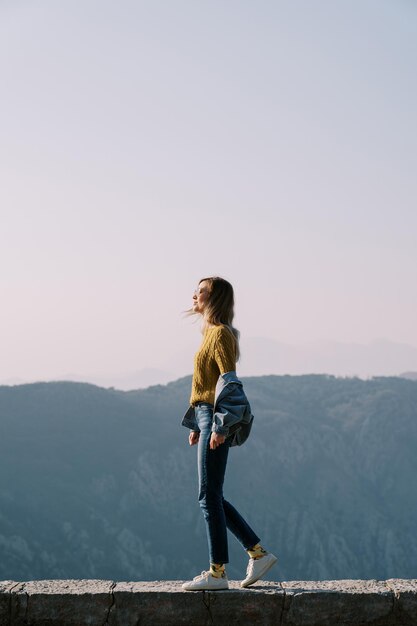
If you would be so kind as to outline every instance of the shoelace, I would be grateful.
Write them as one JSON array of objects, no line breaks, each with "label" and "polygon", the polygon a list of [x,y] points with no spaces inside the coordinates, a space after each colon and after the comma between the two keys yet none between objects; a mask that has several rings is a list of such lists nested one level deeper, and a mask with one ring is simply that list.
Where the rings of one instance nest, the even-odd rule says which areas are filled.
[{"label": "shoelace", "polygon": [[[247,567],[246,576],[252,575],[254,566],[256,561],[260,560],[265,557],[261,557],[260,559],[255,559],[252,557],[251,556]],[[265,554],[264,556],[266,556]]]},{"label": "shoelace", "polygon": [[246,576],[248,576],[252,574],[253,568],[255,561],[255,559],[251,558],[250,559],[247,568],[246,572]]},{"label": "shoelace", "polygon": [[203,578],[206,577],[207,573],[208,574],[210,573],[207,571],[203,570],[200,575],[198,575],[192,579],[194,580],[198,580]]}]

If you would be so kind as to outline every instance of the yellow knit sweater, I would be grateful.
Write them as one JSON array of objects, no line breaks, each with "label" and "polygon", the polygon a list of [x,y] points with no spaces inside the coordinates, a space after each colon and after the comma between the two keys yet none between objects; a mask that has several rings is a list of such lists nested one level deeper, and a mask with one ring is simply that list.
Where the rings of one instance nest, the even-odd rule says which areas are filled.
[{"label": "yellow knit sweater", "polygon": [[225,325],[219,325],[210,327],[205,330],[202,343],[194,358],[194,369],[191,394],[190,399],[190,404],[193,405],[198,401],[208,402],[214,405],[215,390],[219,375],[236,369],[236,358],[235,339],[231,331]]}]

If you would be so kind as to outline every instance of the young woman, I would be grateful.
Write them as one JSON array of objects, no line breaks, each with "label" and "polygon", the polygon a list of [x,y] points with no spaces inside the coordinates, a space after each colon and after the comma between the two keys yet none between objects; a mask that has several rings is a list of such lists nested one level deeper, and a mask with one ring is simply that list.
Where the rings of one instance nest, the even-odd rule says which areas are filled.
[{"label": "young woman", "polygon": [[[246,577],[241,583],[241,587],[247,587],[262,577],[278,559],[261,546],[260,539],[238,512],[223,496],[223,485],[229,449],[234,439],[226,423],[213,420],[218,415],[217,382],[223,383],[221,397],[223,402],[227,401],[228,386],[241,395],[247,401],[235,372],[239,353],[239,331],[232,326],[234,314],[234,295],[232,285],[221,277],[209,277],[201,280],[194,294],[192,307],[187,313],[203,316],[203,341],[194,359],[194,369],[190,402],[191,418],[184,416],[183,425],[190,428],[189,445],[198,445],[199,502],[205,520],[209,551],[210,567],[192,580],[181,585],[184,590],[213,590],[228,589],[228,580],[225,569],[228,559],[227,528],[234,534],[249,555]],[[230,414],[233,415],[233,398],[231,394],[229,398],[231,408]],[[223,414],[229,416],[229,409]]]}]

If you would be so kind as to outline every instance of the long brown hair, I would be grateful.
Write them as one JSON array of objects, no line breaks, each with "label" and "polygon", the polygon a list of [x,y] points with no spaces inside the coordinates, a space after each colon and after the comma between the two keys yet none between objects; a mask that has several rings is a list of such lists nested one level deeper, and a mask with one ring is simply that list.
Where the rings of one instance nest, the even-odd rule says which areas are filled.
[{"label": "long brown hair", "polygon": [[[208,296],[203,316],[204,317],[203,330],[207,327],[207,324],[218,325],[223,324],[230,330],[234,337],[236,349],[236,362],[240,357],[240,352],[239,343],[240,333],[232,324],[234,317],[234,293],[232,285],[226,280],[217,276],[201,278],[198,284],[201,284],[204,280],[207,284],[208,292]],[[185,312],[190,315],[196,314],[192,308]]]}]

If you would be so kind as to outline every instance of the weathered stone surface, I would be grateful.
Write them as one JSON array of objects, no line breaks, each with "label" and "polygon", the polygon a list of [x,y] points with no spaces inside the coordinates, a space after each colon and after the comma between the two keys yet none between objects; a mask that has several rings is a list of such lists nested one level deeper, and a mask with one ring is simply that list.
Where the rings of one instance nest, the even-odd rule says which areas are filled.
[{"label": "weathered stone surface", "polygon": [[283,606],[284,593],[278,583],[263,583],[248,589],[241,589],[239,581],[229,581],[230,589],[216,592],[186,592],[181,588],[182,581],[155,581],[153,582],[129,582],[117,583],[113,591],[115,601],[109,619],[109,626],[136,626],[139,622],[140,626],[178,626],[182,625],[209,626],[217,625],[232,626],[254,624],[261,626],[278,625]]},{"label": "weathered stone surface", "polygon": [[286,626],[342,626],[346,625],[359,626],[363,624],[382,624],[387,626],[392,623],[393,603],[393,595],[384,582],[373,580],[337,580],[335,581],[286,581],[282,583],[286,595],[283,622]]},{"label": "weathered stone surface", "polygon": [[25,582],[0,581],[0,626],[139,626],[249,626],[253,624],[257,626],[417,626],[417,580],[391,579],[387,581],[363,580],[259,582],[247,589],[241,589],[239,581],[229,581],[230,590],[211,592],[185,592],[181,586],[181,581],[120,582],[88,580],[45,580]]},{"label": "weathered stone surface", "polygon": [[20,584],[14,581],[10,581],[0,581],[0,626],[8,626],[10,621],[11,599],[11,590]]},{"label": "weathered stone surface", "polygon": [[188,595],[181,591],[181,586],[175,582],[125,582],[117,583],[113,591],[114,599],[113,609],[110,613],[109,626],[135,626],[139,624],[143,626],[151,624],[157,626],[169,626],[173,624],[179,624],[204,623],[205,611],[201,593]]},{"label": "weathered stone surface", "polygon": [[31,581],[24,583],[21,588],[12,594],[11,626],[76,626],[92,626],[105,624],[107,619],[112,602],[111,590],[114,585],[113,581],[81,579],[82,580],[49,580]]},{"label": "weathered stone surface", "polygon": [[386,582],[387,587],[393,591],[395,600],[394,599],[395,612],[404,624],[415,626],[417,623],[417,579],[388,579]]},{"label": "weathered stone surface", "polygon": [[231,585],[231,590],[224,592],[221,597],[215,592],[208,594],[208,607],[213,621],[206,624],[216,624],[227,626],[253,625],[260,626],[280,626],[284,605],[284,592],[281,587],[280,583],[260,581],[249,588],[242,589],[237,581]]},{"label": "weathered stone surface", "polygon": [[17,584],[13,581],[0,581],[0,626],[2,626],[5,621],[9,616],[9,595],[11,588]]}]

